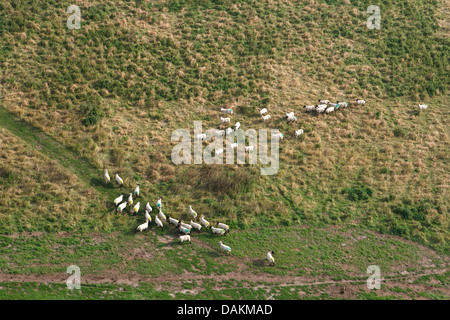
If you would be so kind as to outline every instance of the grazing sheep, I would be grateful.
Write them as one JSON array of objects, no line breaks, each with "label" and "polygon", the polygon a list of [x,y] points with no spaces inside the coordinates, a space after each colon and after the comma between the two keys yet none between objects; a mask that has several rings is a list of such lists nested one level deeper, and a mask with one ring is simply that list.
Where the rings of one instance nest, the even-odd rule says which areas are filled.
[{"label": "grazing sheep", "polygon": [[310,105],[308,106],[304,105],[303,108],[305,108],[306,113],[307,112],[311,112],[315,110],[315,106],[314,105]]},{"label": "grazing sheep", "polygon": [[298,129],[300,130],[296,130],[295,133],[295,137],[298,137],[304,133],[303,129]]},{"label": "grazing sheep", "polygon": [[228,135],[232,133],[233,133],[233,129],[230,127],[226,129],[226,135]]},{"label": "grazing sheep", "polygon": [[180,243],[184,242],[185,241],[189,241],[187,242],[191,243],[191,240],[190,235],[180,235],[179,237]]},{"label": "grazing sheep", "polygon": [[297,117],[293,116],[287,118],[287,122],[296,122],[297,121]]},{"label": "grazing sheep", "polygon": [[159,216],[155,216],[155,222],[158,227],[163,227],[163,223],[162,222],[158,217]]},{"label": "grazing sheep", "polygon": [[206,138],[206,134],[197,134],[196,139],[199,140],[205,140]]},{"label": "grazing sheep", "polygon": [[222,241],[219,241],[220,247],[221,250],[227,252],[227,254],[230,254],[231,252],[231,248],[228,246],[222,243]]},{"label": "grazing sheep", "polygon": [[130,192],[128,199],[128,204],[130,207],[133,203],[133,198],[131,193]]},{"label": "grazing sheep", "polygon": [[221,137],[225,136],[225,130],[216,130],[216,137]]},{"label": "grazing sheep", "polygon": [[121,195],[117,198],[114,200],[114,204],[117,206],[118,204],[122,202],[123,198],[123,194]]},{"label": "grazing sheep", "polygon": [[133,208],[134,213],[137,214],[139,212],[140,206],[140,202],[138,202]]},{"label": "grazing sheep", "polygon": [[189,212],[194,219],[197,217],[197,213],[193,210],[191,204],[189,207]]},{"label": "grazing sheep", "polygon": [[135,197],[139,197],[140,191],[139,184],[137,184],[136,188],[134,190],[134,195]]},{"label": "grazing sheep", "polygon": [[227,109],[221,108],[221,111],[227,114],[233,114],[233,109]]},{"label": "grazing sheep", "polygon": [[329,107],[326,109],[326,113],[328,114],[334,111],[336,109],[333,107]]},{"label": "grazing sheep", "polygon": [[203,215],[202,214],[200,221],[201,224],[206,228],[210,227],[210,223],[205,219]]},{"label": "grazing sheep", "polygon": [[110,181],[110,177],[108,172],[109,171],[105,169],[104,174],[105,185],[106,183],[107,185]]},{"label": "grazing sheep", "polygon": [[359,105],[365,105],[366,101],[361,99],[356,99],[356,103]]},{"label": "grazing sheep", "polygon": [[270,115],[265,115],[267,116],[262,116],[263,121],[269,120],[271,117]]},{"label": "grazing sheep", "polygon": [[221,122],[224,123],[230,123],[231,121],[232,120],[228,117],[225,118],[221,117],[220,118]]},{"label": "grazing sheep", "polygon": [[169,216],[168,215],[169,220],[169,224],[171,224],[175,226],[178,226],[179,222],[178,220],[173,218]]},{"label": "grazing sheep", "polygon": [[234,149],[238,147],[238,143],[232,143],[231,145],[232,149]]},{"label": "grazing sheep", "polygon": [[146,207],[145,209],[147,210],[145,211],[152,212],[152,208],[149,203],[150,202],[147,202]]},{"label": "grazing sheep", "polygon": [[190,230],[187,228],[180,226],[179,225],[179,230],[181,233],[188,234],[190,233]]},{"label": "grazing sheep", "polygon": [[241,125],[240,126],[240,122],[237,122],[235,125],[235,130],[238,130],[239,129]]},{"label": "grazing sheep", "polygon": [[216,156],[219,155],[223,154],[223,148],[220,149],[216,150],[215,149],[215,154]]},{"label": "grazing sheep", "polygon": [[267,260],[269,261],[269,265],[274,265],[275,263],[273,255],[274,253],[273,251],[269,251],[267,254]]},{"label": "grazing sheep", "polygon": [[341,102],[337,101],[338,106],[341,107],[345,108],[349,105],[348,104],[347,102]]},{"label": "grazing sheep", "polygon": [[286,113],[285,118],[286,116],[286,120],[287,119],[291,117],[294,117],[294,112],[288,112],[290,113]]},{"label": "grazing sheep", "polygon": [[315,109],[317,113],[324,113],[327,107],[327,105],[316,105],[316,109]]},{"label": "grazing sheep", "polygon": [[225,232],[229,232],[229,226],[226,224],[222,223],[218,223],[218,228],[221,228],[225,230]]},{"label": "grazing sheep", "polygon": [[158,216],[161,220],[166,221],[167,221],[165,214],[162,212],[161,208],[159,208]]},{"label": "grazing sheep", "polygon": [[192,228],[192,225],[184,223],[181,221],[179,223],[180,227],[181,226],[188,229],[190,232]]},{"label": "grazing sheep", "polygon": [[268,112],[267,109],[268,108],[264,108],[259,111],[260,115],[263,115]]},{"label": "grazing sheep", "polygon": [[193,228],[198,229],[196,230],[200,231],[202,227],[201,224],[195,222],[191,220],[190,219],[190,224],[191,224]]},{"label": "grazing sheep", "polygon": [[428,106],[425,104],[419,104],[418,106],[418,110],[421,111],[427,109]]},{"label": "grazing sheep", "polygon": [[148,211],[146,211],[145,214],[145,218],[149,221],[151,222],[151,217]]},{"label": "grazing sheep", "polygon": [[120,187],[122,187],[124,182],[123,183],[123,179],[117,174],[116,173],[115,178],[116,182],[118,183]]},{"label": "grazing sheep", "polygon": [[283,140],[284,135],[282,133],[278,133],[276,134],[272,134],[272,137],[277,137],[281,140]]},{"label": "grazing sheep", "polygon": [[211,227],[212,234],[224,235],[225,233],[225,229],[219,228]]},{"label": "grazing sheep", "polygon": [[160,208],[162,207],[162,199],[160,196],[157,202],[157,207]]},{"label": "grazing sheep", "polygon": [[117,209],[117,212],[122,212],[125,208],[127,204],[128,203],[124,202],[120,204]]},{"label": "grazing sheep", "polygon": [[245,152],[255,151],[254,150],[254,146],[253,145],[251,146],[246,146],[245,148]]},{"label": "grazing sheep", "polygon": [[149,224],[149,220],[146,220],[146,222],[138,226],[136,230],[140,232],[141,232],[146,229],[148,228]]},{"label": "grazing sheep", "polygon": [[319,100],[319,104],[325,104],[325,105],[329,103],[330,101],[329,100],[325,100],[319,99],[318,102]]}]

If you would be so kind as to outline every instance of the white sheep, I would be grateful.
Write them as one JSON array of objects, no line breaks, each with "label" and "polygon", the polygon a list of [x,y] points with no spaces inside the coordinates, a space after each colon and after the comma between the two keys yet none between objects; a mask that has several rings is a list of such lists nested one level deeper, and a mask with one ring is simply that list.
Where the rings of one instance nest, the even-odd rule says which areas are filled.
[{"label": "white sheep", "polygon": [[161,208],[159,208],[158,216],[161,220],[166,221],[167,221],[165,214],[162,212]]},{"label": "white sheep", "polygon": [[220,228],[216,228],[212,226],[211,229],[211,230],[213,234],[224,235],[225,233],[225,229]]},{"label": "white sheep", "polygon": [[268,108],[264,108],[259,111],[260,115],[263,115],[268,112],[267,109]]},{"label": "white sheep", "polygon": [[232,133],[233,133],[233,129],[230,127],[226,129],[226,135],[228,135]]},{"label": "white sheep", "polygon": [[131,193],[130,192],[128,199],[128,204],[130,207],[133,203],[133,198]]},{"label": "white sheep", "polygon": [[116,182],[118,183],[120,187],[122,187],[124,182],[123,183],[123,179],[117,174],[116,173],[115,178]]},{"label": "white sheep", "polygon": [[362,99],[356,99],[356,103],[359,105],[365,105],[366,101]]},{"label": "white sheep", "polygon": [[138,183],[136,187],[134,190],[134,195],[135,197],[139,197],[140,192],[140,188]]},{"label": "white sheep", "polygon": [[197,134],[196,139],[199,140],[205,140],[206,138],[206,134],[202,133],[204,134]]},{"label": "white sheep", "polygon": [[145,218],[149,221],[151,222],[151,217],[148,211],[145,211]]},{"label": "white sheep", "polygon": [[245,148],[245,152],[255,151],[254,150],[254,146],[253,145],[251,146],[246,146]]},{"label": "white sheep", "polygon": [[241,125],[240,126],[240,122],[236,122],[235,126],[235,130],[238,130],[239,129]]},{"label": "white sheep", "polygon": [[107,185],[110,181],[110,177],[108,172],[109,171],[105,169],[104,174],[105,185],[106,183]]},{"label": "white sheep", "polygon": [[328,114],[334,111],[336,109],[333,107],[329,107],[326,109],[326,113]]},{"label": "white sheep", "polygon": [[222,147],[221,149],[215,150],[215,155],[217,156],[218,155],[222,155],[224,150],[223,149]]},{"label": "white sheep", "polygon": [[225,130],[216,130],[216,137],[221,137],[225,136]]},{"label": "white sheep", "polygon": [[262,116],[263,121],[269,120],[271,117],[270,115],[265,115],[267,116]]},{"label": "white sheep", "polygon": [[180,243],[184,242],[185,241],[189,241],[187,242],[191,243],[191,240],[190,235],[180,235],[179,237]]},{"label": "white sheep", "polygon": [[229,232],[229,226],[226,224],[222,223],[218,223],[217,227],[225,230],[225,232]]},{"label": "white sheep", "polygon": [[274,253],[273,251],[269,251],[267,254],[267,260],[269,261],[269,265],[274,265],[275,263],[273,255]]},{"label": "white sheep", "polygon": [[203,215],[202,214],[200,221],[201,224],[206,228],[208,228],[210,225],[210,223],[205,219]]},{"label": "white sheep", "polygon": [[155,222],[158,227],[163,227],[163,223],[162,222],[158,217],[159,216],[155,216]]},{"label": "white sheep", "polygon": [[220,247],[221,250],[227,252],[227,254],[230,254],[231,252],[231,248],[228,246],[222,243],[222,241],[219,241]]},{"label": "white sheep", "polygon": [[189,212],[194,219],[197,217],[197,213],[193,210],[191,204],[189,207]]},{"label": "white sheep", "polygon": [[323,104],[321,105],[316,105],[316,109],[315,109],[317,113],[324,113],[327,107],[327,105],[323,105]]},{"label": "white sheep", "polygon": [[297,121],[297,117],[293,116],[291,116],[287,118],[287,122],[296,122]]},{"label": "white sheep", "polygon": [[122,212],[125,208],[127,204],[128,203],[124,202],[120,204],[117,209],[117,212]]},{"label": "white sheep", "polygon": [[283,140],[284,135],[282,133],[278,133],[276,134],[272,134],[272,137],[277,137],[281,140]]},{"label": "white sheep", "polygon": [[421,111],[427,109],[428,106],[425,104],[418,104],[418,110]]},{"label": "white sheep", "polygon": [[296,130],[295,133],[295,137],[298,137],[304,133],[303,129],[298,129],[300,130]]},{"label": "white sheep", "polygon": [[285,118],[286,116],[286,120],[287,119],[291,117],[294,117],[294,112],[288,112],[290,113],[286,113]]},{"label": "white sheep", "polygon": [[169,224],[171,224],[175,226],[178,226],[179,222],[178,220],[173,218],[169,216],[168,215],[169,220]]},{"label": "white sheep", "polygon": [[314,105],[310,105],[308,106],[304,105],[303,108],[305,108],[306,113],[307,112],[311,112],[315,110],[315,106]]},{"label": "white sheep", "polygon": [[147,229],[149,225],[149,221],[147,218],[146,222],[138,226],[136,230],[139,230],[137,231],[141,232],[146,229]]},{"label": "white sheep", "polygon": [[157,207],[160,208],[162,207],[162,199],[160,196],[159,199],[157,201]]},{"label": "white sheep", "polygon": [[232,149],[234,149],[238,147],[238,143],[232,143],[231,146]]},{"label": "white sheep", "polygon": [[319,99],[318,102],[319,100],[319,104],[327,104],[331,101],[328,100],[325,100]]},{"label": "white sheep", "polygon": [[222,118],[224,117],[220,117],[221,122],[224,123],[230,123],[231,121],[232,120],[228,117]]},{"label": "white sheep", "polygon": [[347,102],[341,102],[337,101],[338,106],[341,107],[345,108],[349,105],[348,104]]},{"label": "white sheep", "polygon": [[191,220],[190,219],[190,224],[191,224],[193,228],[198,229],[196,230],[200,231],[202,227],[201,224],[195,222]]},{"label": "white sheep", "polygon": [[227,109],[221,108],[221,111],[227,114],[233,114],[233,109]]},{"label": "white sheep", "polygon": [[188,234],[190,233],[190,230],[187,228],[180,226],[179,225],[179,230],[181,233]]},{"label": "white sheep", "polygon": [[148,201],[145,208],[147,210],[145,211],[152,212],[152,208],[149,203]]},{"label": "white sheep", "polygon": [[137,214],[139,212],[140,206],[140,202],[138,202],[133,208],[134,213]]},{"label": "white sheep", "polygon": [[114,204],[117,206],[118,204],[122,202],[123,198],[123,194],[121,195],[114,200]]},{"label": "white sheep", "polygon": [[188,229],[190,232],[192,228],[192,225],[184,223],[185,222],[180,221],[179,224],[181,226]]}]

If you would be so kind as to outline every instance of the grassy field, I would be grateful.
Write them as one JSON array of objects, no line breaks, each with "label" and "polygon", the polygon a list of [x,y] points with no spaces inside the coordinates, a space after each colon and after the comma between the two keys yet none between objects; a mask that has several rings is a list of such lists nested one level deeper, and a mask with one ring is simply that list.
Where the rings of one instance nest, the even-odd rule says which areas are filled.
[{"label": "grassy field", "polygon": [[[79,2],[82,20],[80,31],[66,28],[68,1],[15,0],[0,4],[0,235],[0,298],[13,299],[69,298],[172,299],[261,299],[273,294],[278,299],[304,299],[343,298],[448,299],[449,215],[449,118],[448,93],[449,73],[448,4],[444,1],[397,0],[386,3],[347,0],[271,1],[194,0],[144,1],[99,1]],[[233,124],[239,120],[243,129],[277,128],[286,135],[280,147],[280,169],[275,176],[260,176],[259,165],[174,165],[171,160],[171,132],[184,127],[193,132],[193,121],[202,121],[204,129],[224,127],[219,122],[220,106],[234,107]],[[115,213],[111,201],[119,195],[130,193],[138,182],[141,186],[141,206],[163,197],[165,214],[189,221],[188,204],[212,222],[226,221],[233,231],[223,240],[234,249],[230,257],[223,257],[217,250],[219,240],[205,232],[193,236],[195,243],[177,248],[174,231],[152,229],[139,235],[133,233],[144,217]],[[351,102],[360,97],[368,100],[364,107],[353,105],[326,116],[303,113],[302,105],[316,104],[318,98]],[[70,264],[79,264],[88,282],[82,293],[64,291],[65,271]],[[384,276],[401,277],[386,283],[385,290],[375,292],[365,289],[366,270],[370,264],[379,265]],[[376,4],[381,8],[381,30],[367,29],[367,6]],[[106,167],[112,176],[117,172],[125,179],[125,189],[103,184],[102,173]],[[264,266],[264,253],[270,248],[277,252],[277,267]],[[185,272],[193,276],[200,289],[192,292],[193,283],[176,281]],[[286,111],[295,111],[299,121],[293,126],[282,119]],[[257,110],[266,107],[273,118],[263,124]],[[226,279],[241,272],[247,277],[234,282]],[[416,103],[427,103],[429,108],[419,114]],[[304,128],[304,137],[294,139],[294,130]],[[350,281],[347,291],[341,294],[342,281]],[[146,277],[158,277],[155,284]],[[173,282],[172,289],[163,283]]]}]

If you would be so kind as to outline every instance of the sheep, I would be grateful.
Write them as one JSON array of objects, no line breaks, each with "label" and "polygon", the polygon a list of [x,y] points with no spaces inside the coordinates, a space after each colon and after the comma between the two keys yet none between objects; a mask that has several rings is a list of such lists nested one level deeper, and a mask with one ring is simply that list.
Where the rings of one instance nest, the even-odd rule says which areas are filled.
[{"label": "sheep", "polygon": [[304,133],[303,129],[300,129],[295,131],[295,136],[296,138],[303,134]]},{"label": "sheep", "polygon": [[221,108],[221,111],[227,114],[233,114],[233,109],[227,109]]},{"label": "sheep", "polygon": [[225,230],[225,232],[229,232],[229,226],[226,224],[222,223],[218,223],[217,227]]},{"label": "sheep", "polygon": [[334,111],[336,109],[333,107],[329,107],[326,109],[326,113],[328,114]]},{"label": "sheep", "polygon": [[313,105],[308,106],[304,105],[303,108],[305,108],[306,113],[307,112],[311,112],[315,110],[315,106]]},{"label": "sheep", "polygon": [[267,109],[268,108],[264,108],[259,111],[260,115],[263,115],[268,112]]},{"label": "sheep", "polygon": [[230,123],[231,121],[232,120],[228,117],[225,118],[221,117],[220,118],[221,122],[224,123]]},{"label": "sheep", "polygon": [[169,215],[168,217],[169,221],[169,224],[171,224],[175,226],[178,226],[179,222],[178,220],[173,218]]},{"label": "sheep", "polygon": [[140,202],[138,202],[133,208],[134,213],[137,214],[139,212],[140,206]]},{"label": "sheep", "polygon": [[337,101],[337,103],[339,106],[340,107],[346,108],[348,105],[348,103],[346,102],[341,102]]},{"label": "sheep", "polygon": [[294,117],[294,112],[288,112],[290,113],[286,113],[285,118],[286,116],[286,120],[287,119],[291,117]]},{"label": "sheep", "polygon": [[269,120],[271,117],[270,115],[265,115],[267,116],[262,116],[263,121]]},{"label": "sheep", "polygon": [[277,137],[281,140],[283,140],[284,135],[282,133],[278,133],[276,134],[272,134],[272,137]]},{"label": "sheep", "polygon": [[328,100],[325,100],[319,99],[318,102],[319,100],[319,104],[327,104],[331,101]]},{"label": "sheep", "polygon": [[110,177],[108,172],[109,171],[105,169],[104,174],[105,185],[106,183],[107,185],[110,181]]},{"label": "sheep", "polygon": [[181,226],[188,229],[190,232],[192,228],[192,225],[184,223],[181,221],[179,222],[179,226]]},{"label": "sheep", "polygon": [[197,213],[192,209],[192,206],[189,206],[189,211],[191,215],[194,219],[197,217]]},{"label": "sheep", "polygon": [[232,149],[234,149],[238,147],[238,143],[232,143],[231,146]]},{"label": "sheep", "polygon": [[216,234],[223,235],[225,234],[225,229],[219,228],[211,227],[212,234]]},{"label": "sheep", "polygon": [[233,129],[230,127],[226,129],[226,135],[228,135],[232,133],[233,133]]},{"label": "sheep", "polygon": [[146,220],[146,222],[138,226],[136,230],[140,232],[141,232],[146,229],[148,228],[149,224],[149,220]]},{"label": "sheep", "polygon": [[287,118],[287,122],[296,122],[297,121],[297,117],[293,116],[291,116]]},{"label": "sheep", "polygon": [[117,209],[117,212],[122,212],[125,208],[127,204],[128,203],[124,202],[120,204]]},{"label": "sheep", "polygon": [[133,203],[133,198],[131,193],[130,192],[128,199],[128,204],[130,207]]},{"label": "sheep", "polygon": [[254,150],[254,146],[253,145],[251,146],[246,146],[245,148],[245,152],[255,151]]},{"label": "sheep", "polygon": [[123,179],[117,174],[116,173],[115,178],[116,182],[118,183],[120,187],[122,187],[124,182],[123,183]]},{"label": "sheep", "polygon": [[161,220],[166,221],[167,221],[165,214],[162,212],[161,208],[159,208],[158,216]]},{"label": "sheep", "polygon": [[157,202],[157,207],[160,208],[162,207],[162,199],[160,196]]},{"label": "sheep", "polygon": [[366,101],[361,99],[356,99],[357,106],[358,105],[365,105]]},{"label": "sheep", "polygon": [[273,254],[275,253],[273,251],[269,251],[267,254],[267,260],[269,261],[269,265],[275,265]]},{"label": "sheep", "polygon": [[120,203],[122,202],[123,198],[123,194],[121,195],[114,200],[114,203],[116,207],[119,203]]},{"label": "sheep", "polygon": [[159,216],[155,216],[155,221],[156,225],[162,228],[163,227],[163,223],[162,222],[158,217]]},{"label": "sheep", "polygon": [[205,140],[206,138],[206,134],[197,134],[196,139],[199,140]]},{"label": "sheep", "polygon": [[152,208],[149,203],[148,201],[145,208],[147,210],[145,211],[152,212]]},{"label": "sheep", "polygon": [[230,254],[231,252],[231,248],[228,246],[222,243],[222,241],[219,241],[220,247],[221,250],[227,252],[227,254]]},{"label": "sheep", "polygon": [[325,111],[327,107],[327,105],[316,105],[316,109],[315,109],[317,113],[321,113],[325,112]]},{"label": "sheep", "polygon": [[179,225],[179,230],[181,233],[188,234],[190,233],[190,230],[184,227],[180,226]]},{"label": "sheep", "polygon": [[235,130],[238,130],[239,129],[241,125],[240,126],[240,122],[237,122],[235,125]]},{"label": "sheep", "polygon": [[185,241],[189,241],[187,242],[191,243],[191,240],[190,235],[180,235],[179,237],[180,243],[184,242]]},{"label": "sheep", "polygon": [[225,136],[225,130],[216,130],[216,137],[221,137]]},{"label": "sheep", "polygon": [[223,154],[223,148],[220,149],[216,150],[215,149],[215,154],[216,156],[219,155]]},{"label": "sheep", "polygon": [[199,231],[200,231],[202,227],[201,224],[195,222],[191,220],[190,219],[190,223],[192,226],[193,227]]},{"label": "sheep", "polygon": [[201,224],[206,228],[210,227],[210,223],[205,219],[203,215],[202,214],[200,221]]},{"label": "sheep", "polygon": [[151,217],[148,211],[145,211],[145,218],[149,221],[151,222]]},{"label": "sheep", "polygon": [[140,188],[138,183],[136,187],[134,190],[134,195],[135,197],[139,197],[140,192]]},{"label": "sheep", "polygon": [[418,104],[418,110],[421,111],[427,109],[428,106],[425,104]]}]

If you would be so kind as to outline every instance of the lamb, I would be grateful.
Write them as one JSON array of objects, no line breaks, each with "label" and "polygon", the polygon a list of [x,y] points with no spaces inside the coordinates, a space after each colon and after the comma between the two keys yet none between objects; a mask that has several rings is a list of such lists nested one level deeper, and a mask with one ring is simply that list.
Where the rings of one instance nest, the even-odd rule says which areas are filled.
[{"label": "lamb", "polygon": [[267,116],[262,116],[263,121],[269,120],[271,117],[270,115],[265,115]]},{"label": "lamb", "polygon": [[263,115],[268,112],[267,109],[268,108],[264,108],[259,111],[260,115]]},{"label": "lamb", "polygon": [[224,123],[230,123],[231,121],[232,120],[228,117],[225,118],[221,117],[220,118],[221,122]]},{"label": "lamb", "polygon": [[128,199],[128,205],[130,205],[130,207],[133,203],[133,198],[131,193],[130,192]]},{"label": "lamb", "polygon": [[163,223],[162,222],[158,217],[159,216],[155,216],[155,222],[157,226],[162,228],[163,227]]},{"label": "lamb", "polygon": [[304,105],[303,108],[305,108],[306,113],[307,112],[311,112],[315,110],[315,106],[313,105],[308,106]]},{"label": "lamb", "polygon": [[190,223],[192,226],[193,227],[199,231],[200,231],[202,227],[201,224],[194,222],[191,220],[190,219]]},{"label": "lamb", "polygon": [[116,173],[115,178],[116,182],[118,183],[120,187],[122,187],[124,182],[123,183],[123,179],[117,174]]},{"label": "lamb", "polygon": [[193,215],[194,220],[197,216],[197,214],[192,208],[192,206],[189,206],[189,211],[191,215],[192,217]]},{"label": "lamb", "polygon": [[184,227],[180,226],[179,225],[179,230],[181,233],[188,234],[190,233],[190,230]]},{"label": "lamb", "polygon": [[356,103],[359,105],[365,105],[366,101],[361,99],[356,99]]},{"label": "lamb", "polygon": [[134,193],[135,197],[139,197],[140,191],[139,185],[138,183],[135,189],[134,188]]},{"label": "lamb", "polygon": [[325,112],[325,111],[327,107],[327,105],[316,105],[316,109],[315,109],[317,113],[321,113]]},{"label": "lamb", "polygon": [[184,242],[185,241],[189,241],[187,242],[191,243],[191,240],[190,235],[180,235],[179,237],[180,243]]},{"label": "lamb", "polygon": [[245,152],[255,151],[254,150],[254,146],[253,145],[251,146],[246,146],[245,148]]},{"label": "lamb", "polygon": [[175,226],[178,226],[179,222],[179,221],[169,216],[169,224],[171,224]]},{"label": "lamb", "polygon": [[121,195],[117,198],[114,200],[114,204],[117,206],[118,204],[122,202],[123,198],[123,194]]},{"label": "lamb", "polygon": [[298,137],[304,133],[303,129],[298,129],[300,130],[296,130],[295,133],[295,137]]},{"label": "lamb", "polygon": [[283,140],[284,135],[282,133],[278,133],[276,134],[272,134],[272,137],[277,137],[281,140]]},{"label": "lamb", "polygon": [[160,196],[157,202],[157,207],[160,208],[162,207],[162,199]]},{"label": "lamb", "polygon": [[418,104],[418,110],[421,111],[427,109],[428,106],[425,104]]},{"label": "lamb", "polygon": [[139,230],[137,231],[141,232],[146,229],[148,228],[149,224],[149,220],[146,220],[146,222],[138,226],[136,230]]},{"label": "lamb", "polygon": [[107,185],[110,181],[110,177],[108,172],[109,171],[105,169],[104,174],[105,185],[106,183]]},{"label": "lamb", "polygon": [[222,243],[222,241],[219,242],[220,246],[220,249],[223,251],[227,252],[227,254],[230,254],[231,252],[231,248],[228,246]]},{"label": "lamb", "polygon": [[290,113],[286,113],[285,118],[286,116],[286,120],[287,119],[291,117],[294,117],[294,112],[288,112]]},{"label": "lamb", "polygon": [[325,100],[319,99],[318,102],[319,100],[319,104],[327,104],[331,101],[328,100]]},{"label": "lamb", "polygon": [[348,105],[348,103],[346,102],[341,102],[337,101],[337,103],[339,106],[340,107],[346,108]]},{"label": "lamb", "polygon": [[149,203],[148,201],[145,208],[147,210],[145,211],[152,212],[152,208]]},{"label": "lamb", "polygon": [[147,220],[151,222],[151,217],[148,211],[147,212],[146,210],[145,215],[146,220]]},{"label": "lamb", "polygon": [[267,254],[267,260],[269,261],[269,265],[273,265],[275,264],[273,255],[274,253],[273,251],[269,251]]},{"label": "lamb", "polygon": [[160,207],[159,210],[158,216],[161,220],[166,221],[167,221],[166,217],[162,211]]},{"label": "lamb", "polygon": [[219,155],[223,154],[223,148],[220,149],[216,150],[215,149],[215,154],[216,156]]},{"label": "lamb", "polygon": [[206,228],[208,228],[210,225],[210,223],[205,219],[203,215],[202,214],[200,221],[201,224]]},{"label": "lamb", "polygon": [[237,122],[235,125],[235,130],[238,130],[239,129],[241,125],[240,126],[240,122]]},{"label": "lamb", "polygon": [[336,109],[334,107],[330,107],[326,109],[326,113],[328,114],[334,111]]},{"label": "lamb", "polygon": [[222,223],[218,223],[218,228],[221,228],[225,230],[225,232],[229,232],[229,226],[226,224]]},{"label": "lamb", "polygon": [[128,203],[124,202],[120,204],[117,209],[117,212],[122,212],[125,208],[127,204]]},{"label": "lamb", "polygon": [[140,202],[138,202],[133,208],[134,213],[137,214],[139,212],[140,206]]},{"label": "lamb", "polygon": [[221,108],[221,111],[227,114],[233,114],[233,109],[227,109]]},{"label": "lamb", "polygon": [[224,235],[225,233],[225,229],[219,228],[211,227],[211,230],[213,234]]}]

